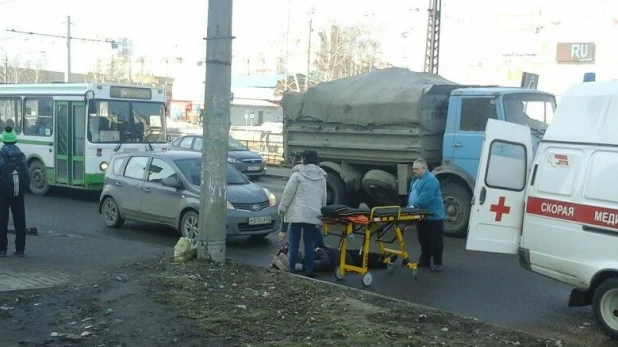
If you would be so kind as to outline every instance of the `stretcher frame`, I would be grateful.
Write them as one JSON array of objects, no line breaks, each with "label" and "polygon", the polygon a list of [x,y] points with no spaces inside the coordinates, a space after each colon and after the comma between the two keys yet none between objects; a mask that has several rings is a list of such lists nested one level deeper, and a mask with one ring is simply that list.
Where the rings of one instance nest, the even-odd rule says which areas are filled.
[{"label": "stretcher frame", "polygon": [[[341,237],[339,248],[340,264],[335,270],[335,277],[340,280],[344,278],[346,272],[354,272],[360,275],[364,286],[370,286],[372,282],[372,275],[368,268],[368,260],[372,235],[376,235],[376,241],[389,273],[394,273],[394,265],[391,261],[390,256],[395,255],[402,258],[402,265],[412,271],[413,278],[417,278],[417,262],[412,261],[406,248],[401,225],[405,224],[409,225],[427,219],[428,211],[417,209],[415,213],[402,213],[402,208],[398,206],[381,206],[373,208],[369,211],[364,211],[352,209],[339,216],[320,216],[324,226],[323,231],[324,235],[332,234],[330,228],[335,225],[343,225],[343,233],[333,235]],[[349,265],[345,261],[347,252],[348,242],[355,235],[363,235],[363,241],[361,249],[362,255],[362,266]],[[365,216],[369,213],[369,220],[367,224],[359,224],[348,218],[358,216]],[[381,238],[394,227],[395,237],[389,241]],[[399,250],[385,247],[384,242],[391,244],[397,241]],[[389,214],[380,214],[379,211],[392,210],[397,213]]]}]

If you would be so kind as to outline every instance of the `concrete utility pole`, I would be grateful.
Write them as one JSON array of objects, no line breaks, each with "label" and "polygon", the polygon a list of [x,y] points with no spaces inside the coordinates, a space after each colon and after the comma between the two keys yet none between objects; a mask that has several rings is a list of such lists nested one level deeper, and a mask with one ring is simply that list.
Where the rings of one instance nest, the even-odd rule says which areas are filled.
[{"label": "concrete utility pole", "polygon": [[66,34],[67,56],[67,65],[65,73],[65,83],[67,83],[70,81],[71,69],[71,21],[70,16],[67,16],[67,30]]},{"label": "concrete utility pole", "polygon": [[208,259],[218,262],[225,262],[226,256],[226,241],[227,183],[226,179],[228,144],[230,121],[231,75],[232,45],[232,18],[233,0],[208,0],[208,21],[207,32],[205,94],[205,114],[203,120],[202,174],[201,183],[201,203],[199,216],[198,259]]}]

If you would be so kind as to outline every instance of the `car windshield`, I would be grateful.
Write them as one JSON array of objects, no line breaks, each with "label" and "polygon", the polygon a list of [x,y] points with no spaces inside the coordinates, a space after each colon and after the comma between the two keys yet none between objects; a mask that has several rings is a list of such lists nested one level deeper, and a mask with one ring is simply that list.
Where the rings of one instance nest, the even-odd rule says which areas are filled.
[{"label": "car windshield", "polygon": [[88,140],[93,143],[164,143],[166,139],[164,126],[165,106],[163,103],[153,102],[142,102],[119,100],[92,100],[89,108],[88,127]]},{"label": "car windshield", "polygon": [[[174,161],[176,165],[182,173],[193,185],[200,186],[201,182],[201,168],[202,162],[201,158],[191,158],[189,159],[179,159]],[[240,185],[249,183],[245,176],[240,172],[232,165],[228,163],[227,168],[226,177],[228,185]]]},{"label": "car windshield", "polygon": [[503,100],[505,116],[506,121],[522,125],[526,125],[535,130],[545,130],[552,119],[556,106],[555,98],[549,95],[534,93],[518,93],[516,94],[508,94],[503,96]]},{"label": "car windshield", "polygon": [[248,149],[247,147],[240,142],[230,136],[228,141],[229,145],[228,150],[231,151],[247,151]]}]

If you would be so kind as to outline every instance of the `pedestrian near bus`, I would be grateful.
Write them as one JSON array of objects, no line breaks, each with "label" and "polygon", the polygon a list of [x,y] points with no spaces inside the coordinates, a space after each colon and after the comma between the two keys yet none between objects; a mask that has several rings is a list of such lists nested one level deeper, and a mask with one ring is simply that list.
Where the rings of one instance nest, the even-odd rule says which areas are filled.
[{"label": "pedestrian near bus", "polygon": [[301,235],[304,242],[304,268],[307,276],[314,277],[314,252],[317,235],[317,228],[321,223],[320,216],[322,207],[326,205],[326,172],[318,166],[318,156],[315,151],[307,150],[300,154],[301,163],[292,168],[292,173],[284,189],[278,209],[279,213],[283,215],[284,222],[290,224],[288,231],[284,229],[278,234],[282,241],[289,233],[289,254],[290,272],[295,272],[295,267]]},{"label": "pedestrian near bus", "polygon": [[26,224],[24,194],[30,183],[30,176],[25,155],[21,151],[16,145],[17,141],[17,135],[12,127],[6,127],[2,135],[2,140],[4,144],[0,150],[0,256],[7,256],[8,241],[7,236],[8,232],[9,210],[11,211],[15,230],[15,248],[14,255],[24,257],[26,234]]},{"label": "pedestrian near bus", "polygon": [[412,170],[416,179],[410,184],[410,193],[408,201],[408,206],[428,210],[429,214],[427,220],[418,223],[417,228],[417,232],[419,243],[421,248],[421,252],[418,264],[419,267],[431,267],[433,271],[438,272],[442,270],[443,236],[444,209],[439,180],[433,174],[429,172],[427,164],[423,159],[417,159],[413,164]]}]

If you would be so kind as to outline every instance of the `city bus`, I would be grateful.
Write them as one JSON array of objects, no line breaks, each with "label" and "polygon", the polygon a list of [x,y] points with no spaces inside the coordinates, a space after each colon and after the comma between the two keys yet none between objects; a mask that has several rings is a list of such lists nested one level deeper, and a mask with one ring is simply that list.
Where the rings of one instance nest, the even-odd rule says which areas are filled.
[{"label": "city bus", "polygon": [[31,178],[30,191],[36,195],[45,195],[51,186],[57,186],[88,190],[102,190],[105,172],[111,157],[115,152],[166,150],[166,108],[165,91],[160,88],[114,84],[53,83],[49,84],[0,84],[0,133],[7,126],[12,126],[18,134],[18,145],[27,157]]}]

